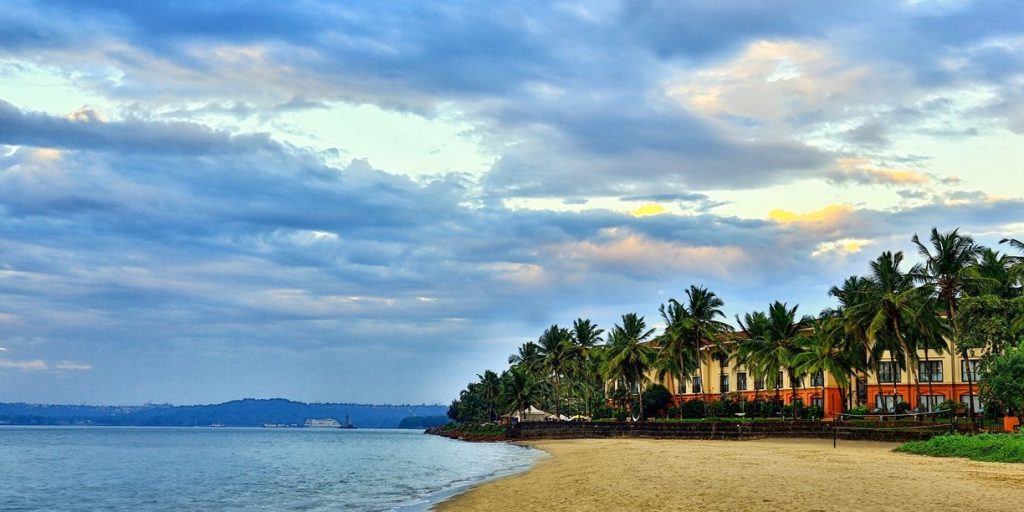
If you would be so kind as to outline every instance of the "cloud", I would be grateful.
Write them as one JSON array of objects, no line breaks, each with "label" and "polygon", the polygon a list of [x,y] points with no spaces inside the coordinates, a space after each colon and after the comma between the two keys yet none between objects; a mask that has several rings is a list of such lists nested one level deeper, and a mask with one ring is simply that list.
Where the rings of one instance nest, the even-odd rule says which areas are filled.
[{"label": "cloud", "polygon": [[84,371],[92,369],[90,365],[82,363],[69,361],[62,361],[55,363],[49,363],[41,359],[23,360],[13,360],[0,358],[0,369],[12,369],[26,371]]},{"label": "cloud", "polygon": [[838,184],[854,183],[864,185],[883,185],[909,187],[930,185],[932,179],[930,175],[916,171],[875,167],[867,158],[842,158],[837,161],[836,168],[828,174],[828,181]]}]

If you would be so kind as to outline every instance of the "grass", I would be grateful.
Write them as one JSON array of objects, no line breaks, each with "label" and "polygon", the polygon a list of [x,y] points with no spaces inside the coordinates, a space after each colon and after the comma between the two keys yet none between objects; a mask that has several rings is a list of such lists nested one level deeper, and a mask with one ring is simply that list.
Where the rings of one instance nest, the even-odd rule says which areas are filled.
[{"label": "grass", "polygon": [[988,434],[970,435],[949,434],[935,437],[927,441],[907,442],[893,450],[899,452],[940,457],[957,457],[986,462],[1024,463],[1024,435],[1018,434]]}]

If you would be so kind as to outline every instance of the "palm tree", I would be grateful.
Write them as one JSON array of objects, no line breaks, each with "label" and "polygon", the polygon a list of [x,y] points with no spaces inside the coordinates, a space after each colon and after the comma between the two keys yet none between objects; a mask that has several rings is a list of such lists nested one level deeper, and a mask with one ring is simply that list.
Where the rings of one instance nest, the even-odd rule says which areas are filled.
[{"label": "palm tree", "polygon": [[[947,320],[953,328],[953,364],[956,368],[956,347],[955,342],[958,332],[955,320],[958,299],[967,283],[971,280],[971,271],[981,251],[980,246],[976,245],[971,237],[960,235],[957,229],[945,234],[940,234],[936,228],[932,228],[930,237],[931,249],[921,243],[916,234],[912,238],[913,243],[918,247],[918,251],[925,260],[925,267],[912,273],[927,285],[931,287],[938,298],[945,306]],[[968,366],[968,382],[969,394],[973,397],[973,374]],[[969,415],[974,420],[973,398],[969,405]],[[961,355],[964,360],[969,360],[965,350]]]},{"label": "palm tree", "polygon": [[856,365],[854,354],[847,350],[846,338],[841,317],[826,314],[813,322],[811,334],[805,338],[804,350],[794,356],[793,362],[798,372],[813,375],[820,372],[822,376],[820,387],[821,391],[823,415],[829,412],[825,391],[825,375],[831,375],[837,383],[844,394],[855,371]]},{"label": "palm tree", "polygon": [[533,377],[524,367],[512,367],[502,375],[501,384],[501,393],[508,415],[514,412],[520,413],[538,402],[540,398],[539,390]]},{"label": "palm tree", "polygon": [[658,378],[661,379],[670,374],[676,381],[676,390],[697,367],[693,339],[689,334],[692,323],[684,307],[674,300],[660,306],[659,311],[666,325],[664,333],[657,340],[658,349],[657,358],[657,364],[659,368]]},{"label": "palm tree", "polygon": [[[858,303],[846,309],[851,321],[858,325],[858,329],[863,331],[871,347],[870,358],[875,368],[887,350],[894,377],[907,368],[906,357],[911,347],[906,336],[910,324],[916,321],[919,313],[932,314],[925,302],[930,294],[930,290],[914,286],[915,279],[923,274],[924,268],[917,264],[905,273],[900,268],[904,256],[901,251],[894,253],[887,251],[870,263],[869,286],[859,291],[862,295]],[[893,396],[898,396],[898,381],[893,378]],[[879,374],[879,389],[881,394],[881,379]]]},{"label": "palm tree", "polygon": [[561,395],[561,380],[570,368],[573,362],[575,350],[572,341],[572,337],[568,329],[562,328],[556,324],[549,327],[540,337],[537,342],[539,355],[542,359],[542,364],[546,377],[553,381],[554,393],[555,416],[560,419]]},{"label": "palm tree", "polygon": [[965,283],[963,293],[969,296],[993,295],[1003,298],[1015,298],[1021,290],[1016,286],[1017,277],[1012,270],[1015,260],[1012,256],[1000,253],[989,248],[984,248],[980,253],[976,263],[970,267],[969,272],[971,279]]},{"label": "palm tree", "polygon": [[478,374],[479,382],[480,385],[479,390],[487,408],[488,421],[493,421],[496,419],[495,414],[495,408],[500,392],[500,385],[499,376],[494,372],[490,370],[486,370],[482,375]]},{"label": "palm tree", "polygon": [[744,313],[743,320],[737,315],[736,320],[743,337],[736,340],[736,349],[732,352],[732,357],[736,364],[744,366],[754,379],[755,404],[759,402],[759,391],[758,381],[764,384],[765,373],[758,363],[756,356],[758,352],[758,347],[766,341],[768,335],[769,323],[767,316],[762,312]]},{"label": "palm tree", "polygon": [[[798,305],[790,309],[786,303],[776,301],[769,305],[768,313],[756,312],[745,315],[745,322],[741,321],[741,328],[755,335],[740,342],[737,351],[739,357],[746,361],[757,373],[764,376],[765,384],[774,388],[776,401],[781,402],[781,369],[785,369],[791,384],[791,403],[795,402],[795,389],[800,373],[795,361],[796,356],[802,352],[803,341],[801,331],[807,327],[812,319],[808,316],[797,317]],[[794,406],[794,419],[796,411]]]},{"label": "palm tree", "polygon": [[604,331],[588,319],[579,318],[574,323],[571,333],[576,353],[576,360],[575,368],[577,375],[574,383],[577,387],[585,403],[587,415],[591,416],[591,408],[594,391],[601,386],[600,377],[597,371],[594,355],[595,350],[602,341],[602,335]]},{"label": "palm tree", "polygon": [[714,293],[703,287],[691,285],[685,292],[688,300],[684,306],[674,299],[668,299],[668,310],[679,319],[685,318],[683,329],[694,351],[702,383],[701,388],[702,401],[707,404],[706,395],[707,382],[703,374],[703,365],[699,365],[708,354],[704,347],[719,343],[724,336],[731,331],[731,327],[718,318],[726,318],[721,309],[725,303]]},{"label": "palm tree", "polygon": [[644,317],[640,317],[633,313],[622,315],[622,325],[615,325],[610,334],[608,358],[602,368],[602,372],[608,380],[622,382],[628,391],[636,388],[639,400],[639,416],[633,419],[644,419],[643,396],[645,386],[648,379],[647,375],[653,366],[654,350],[644,342],[653,334],[654,329],[647,329]]},{"label": "palm tree", "polygon": [[[862,323],[850,313],[852,307],[865,301],[869,297],[872,284],[868,278],[854,275],[846,278],[841,285],[831,287],[829,295],[837,298],[840,306],[834,310],[827,310],[828,314],[842,318],[847,350],[856,362],[857,374],[866,378],[870,357],[870,345],[867,339],[866,324]],[[852,408],[854,402],[852,385],[848,394],[849,404]]]},{"label": "palm tree", "polygon": [[533,342],[525,342],[519,348],[517,354],[510,355],[507,362],[514,367],[522,368],[532,375],[539,375],[541,369],[543,364],[543,358],[539,350],[539,346]]}]

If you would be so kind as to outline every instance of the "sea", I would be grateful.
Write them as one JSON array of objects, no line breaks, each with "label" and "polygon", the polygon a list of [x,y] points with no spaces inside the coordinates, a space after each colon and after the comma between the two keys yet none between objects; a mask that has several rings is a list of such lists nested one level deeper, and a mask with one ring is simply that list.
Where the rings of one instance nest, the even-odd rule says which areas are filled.
[{"label": "sea", "polygon": [[24,427],[0,426],[0,507],[1,511],[178,511],[201,510],[332,511],[416,511],[429,509],[432,505],[475,484],[526,470],[543,454],[533,449],[502,443],[469,443],[428,435],[419,430],[109,427]]}]

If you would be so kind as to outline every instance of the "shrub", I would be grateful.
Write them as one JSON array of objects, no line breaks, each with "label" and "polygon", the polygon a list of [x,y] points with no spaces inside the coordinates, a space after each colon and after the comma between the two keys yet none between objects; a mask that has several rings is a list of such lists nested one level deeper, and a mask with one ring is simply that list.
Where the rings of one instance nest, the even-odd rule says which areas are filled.
[{"label": "shrub", "polygon": [[[962,412],[963,408],[963,404],[959,402],[952,400],[946,400],[937,405],[937,409],[943,411],[952,411],[952,413],[957,413]],[[948,416],[948,414],[944,414],[943,416]]]},{"label": "shrub", "polygon": [[911,408],[910,403],[906,402],[899,402],[895,404],[894,411],[897,414],[904,414],[910,412]]},{"label": "shrub", "polygon": [[616,409],[614,412],[614,416],[612,417],[618,421],[625,421],[627,417],[627,411],[624,409]]},{"label": "shrub", "polygon": [[933,437],[927,441],[908,442],[898,447],[893,451],[940,457],[961,457],[979,461],[994,462],[1009,462],[1024,463],[1024,436],[1017,434],[983,434],[970,436],[950,434]]},{"label": "shrub", "polygon": [[644,407],[645,413],[649,416],[655,416],[664,409],[671,399],[671,394],[667,388],[660,384],[653,384],[644,392]]},{"label": "shrub", "polygon": [[667,412],[667,416],[670,418],[679,418],[681,413],[681,408],[679,407],[673,406],[668,408]]},{"label": "shrub", "polygon": [[684,402],[681,406],[683,418],[701,418],[705,417],[705,404],[702,400],[694,399]]},{"label": "shrub", "polygon": [[806,409],[806,415],[807,419],[818,420],[822,419],[824,412],[822,407],[817,405],[812,405]]},{"label": "shrub", "polygon": [[850,409],[847,414],[856,415],[868,415],[870,412],[869,408],[865,405],[860,405]]}]

